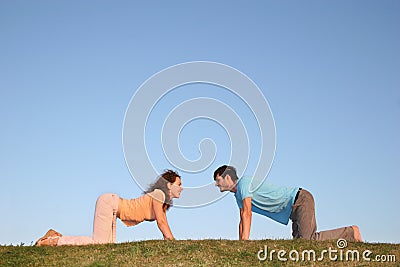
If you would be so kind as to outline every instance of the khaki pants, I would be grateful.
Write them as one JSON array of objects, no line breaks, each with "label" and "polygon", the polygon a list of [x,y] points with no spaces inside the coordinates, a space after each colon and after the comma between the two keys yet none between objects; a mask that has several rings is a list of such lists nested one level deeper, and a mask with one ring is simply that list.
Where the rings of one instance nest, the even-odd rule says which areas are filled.
[{"label": "khaki pants", "polygon": [[93,236],[64,236],[60,237],[57,244],[58,246],[65,245],[84,245],[93,244],[116,243],[116,220],[119,200],[119,196],[115,194],[103,194],[97,199],[94,218],[93,231]]},{"label": "khaki pants", "polygon": [[314,199],[311,193],[306,190],[302,189],[298,192],[298,197],[297,199],[292,207],[292,212],[290,218],[292,221],[292,234],[293,238],[302,238],[312,240],[333,240],[343,238],[349,241],[354,241],[354,231],[351,226],[334,229],[325,231],[317,232],[317,228],[315,214],[315,206]]}]

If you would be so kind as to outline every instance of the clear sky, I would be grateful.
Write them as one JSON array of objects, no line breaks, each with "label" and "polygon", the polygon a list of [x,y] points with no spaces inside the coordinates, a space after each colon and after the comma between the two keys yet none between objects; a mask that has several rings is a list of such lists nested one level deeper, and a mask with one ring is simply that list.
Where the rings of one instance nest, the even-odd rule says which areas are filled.
[{"label": "clear sky", "polygon": [[[364,239],[371,242],[400,242],[400,216],[398,211],[400,180],[400,1],[260,1],[256,2],[210,1],[153,1],[140,4],[132,1],[7,1],[0,0],[0,202],[1,209],[0,244],[31,244],[51,227],[65,235],[91,235],[95,201],[100,194],[112,191],[127,199],[141,196],[141,190],[131,177],[125,162],[122,144],[122,127],[126,109],[134,93],[149,77],[170,66],[189,61],[211,61],[229,65],[243,72],[258,85],[270,105],[276,124],[276,148],[275,159],[267,180],[277,184],[307,188],[315,197],[318,229],[322,230],[354,224],[359,225]],[[229,194],[217,202],[198,208],[171,208],[167,216],[176,239],[238,238],[239,213],[233,195]],[[236,101],[228,91],[209,85],[189,85],[178,89],[162,99],[151,115],[150,133],[146,137],[151,160],[158,171],[173,167],[166,159],[161,146],[160,129],[168,114],[180,102],[196,97],[211,97],[228,104]],[[213,170],[229,159],[229,137],[223,127],[201,118],[183,128],[179,142],[183,154],[190,159],[199,158],[198,143],[204,138],[212,138],[217,146],[217,155],[208,169],[196,174],[179,170],[184,185],[212,183]],[[254,214],[251,235],[252,239],[291,238],[291,225],[284,226]],[[128,228],[118,221],[117,238],[118,242],[163,238],[156,225],[148,222]],[[256,150],[250,157],[252,165],[257,158],[257,139],[249,143]],[[237,107],[237,113],[249,119],[248,109]],[[137,125],[138,129],[144,129],[146,125]]]}]

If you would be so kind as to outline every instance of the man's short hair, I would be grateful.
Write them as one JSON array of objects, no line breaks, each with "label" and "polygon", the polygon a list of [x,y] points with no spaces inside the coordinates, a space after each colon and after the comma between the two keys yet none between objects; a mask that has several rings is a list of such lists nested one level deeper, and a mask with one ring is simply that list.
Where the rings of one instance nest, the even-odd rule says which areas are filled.
[{"label": "man's short hair", "polygon": [[229,174],[231,178],[234,182],[238,180],[238,175],[237,177],[236,169],[232,166],[224,165],[215,170],[214,175],[214,179],[215,181],[217,176],[221,176],[221,177],[225,178],[226,175]]}]

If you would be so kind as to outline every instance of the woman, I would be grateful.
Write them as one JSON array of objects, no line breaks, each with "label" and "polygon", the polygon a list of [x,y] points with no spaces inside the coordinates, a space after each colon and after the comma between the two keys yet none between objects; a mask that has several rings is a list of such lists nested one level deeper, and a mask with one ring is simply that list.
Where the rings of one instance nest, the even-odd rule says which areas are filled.
[{"label": "woman", "polygon": [[123,199],[115,194],[104,194],[99,197],[96,203],[93,231],[93,236],[64,236],[57,232],[51,229],[41,238],[36,242],[36,246],[82,245],[93,244],[115,243],[116,239],[116,218],[119,218],[126,226],[133,226],[144,221],[152,221],[156,220],[158,227],[163,235],[164,239],[175,239],[168,224],[166,213],[172,203],[172,198],[179,198],[182,190],[183,190],[180,177],[177,173],[171,170],[166,170],[150,187],[143,196],[135,199]]}]

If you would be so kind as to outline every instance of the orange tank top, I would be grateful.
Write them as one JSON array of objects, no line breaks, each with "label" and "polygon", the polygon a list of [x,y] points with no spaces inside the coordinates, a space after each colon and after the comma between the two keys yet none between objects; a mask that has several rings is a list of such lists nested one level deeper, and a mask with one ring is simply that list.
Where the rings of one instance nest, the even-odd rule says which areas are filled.
[{"label": "orange tank top", "polygon": [[156,189],[152,192],[144,195],[138,198],[132,199],[124,199],[120,198],[118,207],[118,211],[119,217],[124,224],[128,226],[133,226],[140,223],[144,221],[153,221],[156,219],[153,207],[153,198],[160,202],[164,203],[165,199],[165,193],[159,189]]}]

